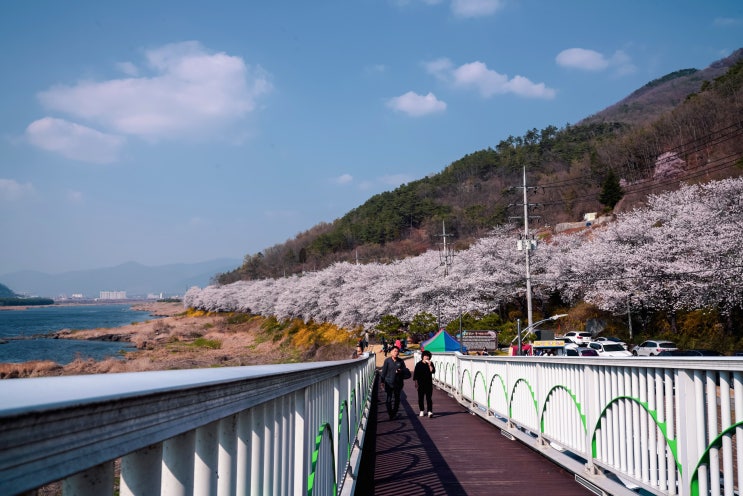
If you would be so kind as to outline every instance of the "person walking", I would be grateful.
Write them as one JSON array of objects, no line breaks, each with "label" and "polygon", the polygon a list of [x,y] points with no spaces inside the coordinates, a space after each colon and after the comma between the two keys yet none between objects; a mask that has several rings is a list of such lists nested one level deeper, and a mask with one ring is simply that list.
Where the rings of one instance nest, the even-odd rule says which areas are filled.
[{"label": "person walking", "polygon": [[404,380],[409,372],[403,360],[399,356],[399,347],[393,346],[389,352],[390,356],[385,359],[380,374],[381,387],[383,387],[386,394],[386,407],[390,420],[394,419],[397,415],[400,402],[400,394],[403,388]]},{"label": "person walking", "polygon": [[435,367],[431,359],[432,355],[430,351],[426,350],[422,352],[422,360],[416,364],[413,374],[413,379],[418,395],[418,401],[421,417],[428,416],[429,418],[433,417],[432,393],[433,387],[433,374],[435,374]]}]

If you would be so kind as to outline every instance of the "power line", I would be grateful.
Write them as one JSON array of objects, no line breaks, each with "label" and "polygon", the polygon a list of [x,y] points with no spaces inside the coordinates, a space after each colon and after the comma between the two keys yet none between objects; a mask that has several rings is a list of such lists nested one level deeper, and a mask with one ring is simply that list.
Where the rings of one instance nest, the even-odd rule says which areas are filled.
[{"label": "power line", "polygon": [[[716,159],[703,166],[684,172],[682,176],[677,176],[664,180],[659,181],[652,178],[647,179],[636,182],[631,190],[624,193],[631,195],[639,194],[663,188],[665,186],[675,184],[693,179],[712,173],[721,171],[736,164],[742,155],[739,152],[722,157]],[[545,202],[540,203],[546,206],[563,205],[570,203],[584,203],[590,201],[596,201],[596,194],[588,194],[564,200]],[[647,185],[640,188],[633,187],[639,183],[647,183]]]},{"label": "power line", "polygon": [[[719,145],[736,138],[743,136],[743,124],[739,123],[735,123],[724,128],[719,129],[685,143],[680,144],[672,148],[665,150],[665,152],[675,153],[679,155],[687,156],[691,154],[702,150],[707,147]],[[538,187],[545,189],[552,188],[559,188],[575,184],[584,184],[589,181],[585,178],[581,177],[579,178],[567,179],[538,185]],[[651,178],[638,180],[635,184],[654,180]],[[691,149],[686,150],[689,146]]]},{"label": "power line", "polygon": [[[642,279],[657,280],[667,280],[676,279],[680,276],[685,276],[708,273],[715,273],[715,277],[724,278],[724,271],[736,269],[743,269],[743,265],[729,265],[725,266],[720,266],[712,268],[701,269],[696,271],[687,271],[675,272],[671,274],[647,274],[622,276],[602,277],[596,277],[588,279],[584,276],[577,278],[568,278],[561,276],[560,281],[569,282],[593,283],[600,281],[616,281]],[[542,282],[548,282],[548,279],[536,276],[537,281]],[[729,276],[731,279],[738,276]]]}]

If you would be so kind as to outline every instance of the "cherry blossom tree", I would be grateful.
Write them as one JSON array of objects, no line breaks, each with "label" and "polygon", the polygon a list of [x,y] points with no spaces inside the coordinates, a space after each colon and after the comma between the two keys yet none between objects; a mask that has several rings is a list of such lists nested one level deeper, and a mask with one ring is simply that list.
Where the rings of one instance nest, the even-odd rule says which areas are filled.
[{"label": "cherry blossom tree", "polygon": [[[743,179],[736,178],[695,185],[684,185],[677,191],[648,197],[646,206],[618,215],[616,221],[575,233],[555,235],[531,254],[532,289],[535,297],[544,299],[557,290],[565,301],[585,301],[609,312],[621,312],[631,294],[648,308],[666,313],[671,321],[678,310],[714,308],[724,313],[740,307],[743,299]],[[186,306],[211,311],[243,311],[283,319],[300,318],[306,321],[330,322],[349,329],[361,326],[372,329],[384,315],[395,315],[403,321],[411,321],[417,314],[426,313],[440,317],[443,322],[454,320],[462,313],[488,314],[502,305],[524,302],[525,276],[524,253],[517,250],[514,226],[503,226],[458,253],[445,276],[438,252],[433,250],[418,256],[385,264],[375,263],[360,265],[341,262],[322,270],[283,278],[236,282],[228,285],[189,289],[184,298]]]}]

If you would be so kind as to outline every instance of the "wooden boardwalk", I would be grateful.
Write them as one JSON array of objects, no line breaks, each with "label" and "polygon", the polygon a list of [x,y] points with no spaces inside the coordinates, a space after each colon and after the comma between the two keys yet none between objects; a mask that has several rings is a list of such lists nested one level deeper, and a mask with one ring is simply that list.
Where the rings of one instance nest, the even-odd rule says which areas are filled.
[{"label": "wooden boardwalk", "polygon": [[481,418],[470,413],[446,393],[434,387],[433,400],[434,418],[418,417],[417,394],[412,380],[406,380],[401,400],[400,411],[396,419],[389,421],[384,402],[385,394],[376,385],[356,492],[357,495],[425,495],[432,496],[471,495],[526,496],[533,495],[576,496],[593,494],[574,480],[574,476],[538,453],[516,441],[512,441],[503,436],[498,429]]}]

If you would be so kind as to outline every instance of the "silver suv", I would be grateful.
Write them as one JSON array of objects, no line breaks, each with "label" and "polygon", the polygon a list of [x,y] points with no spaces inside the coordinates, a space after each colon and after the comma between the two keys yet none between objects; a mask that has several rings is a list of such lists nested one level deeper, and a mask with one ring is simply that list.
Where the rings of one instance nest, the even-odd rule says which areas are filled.
[{"label": "silver suv", "polygon": [[565,334],[563,337],[580,346],[587,346],[588,343],[592,341],[592,334],[589,332],[584,332],[572,331]]}]

